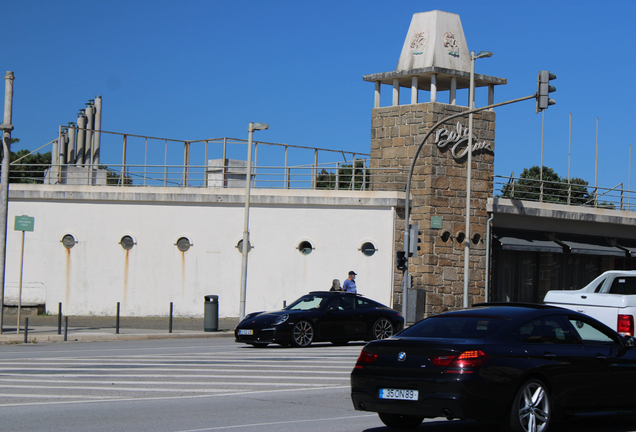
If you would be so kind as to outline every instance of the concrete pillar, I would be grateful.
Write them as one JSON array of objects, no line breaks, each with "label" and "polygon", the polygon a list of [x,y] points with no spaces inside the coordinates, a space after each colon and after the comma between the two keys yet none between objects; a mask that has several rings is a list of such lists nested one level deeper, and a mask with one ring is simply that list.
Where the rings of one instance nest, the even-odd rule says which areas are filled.
[{"label": "concrete pillar", "polygon": [[399,104],[399,83],[398,79],[393,79],[393,96],[392,105],[394,106],[398,106]]},{"label": "concrete pillar", "polygon": [[452,105],[456,105],[456,100],[457,82],[456,77],[451,77],[450,89],[449,104]]},{"label": "concrete pillar", "polygon": [[[490,105],[494,104],[494,85],[490,84],[489,83],[488,90],[488,105]],[[491,108],[490,111],[495,110]]]},{"label": "concrete pillar", "polygon": [[417,104],[418,102],[418,79],[417,75],[412,77],[411,92],[411,104]]},{"label": "concrete pillar", "polygon": [[431,92],[430,98],[431,98],[430,102],[436,102],[437,98],[437,89],[436,78],[436,74],[432,74],[431,77],[430,94]]}]

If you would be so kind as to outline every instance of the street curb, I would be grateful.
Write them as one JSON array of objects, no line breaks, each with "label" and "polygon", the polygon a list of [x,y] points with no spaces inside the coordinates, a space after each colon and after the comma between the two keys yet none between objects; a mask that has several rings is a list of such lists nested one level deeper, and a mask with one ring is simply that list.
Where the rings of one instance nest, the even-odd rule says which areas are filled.
[{"label": "street curb", "polygon": [[[67,335],[67,342],[94,342],[115,341],[138,340],[172,339],[205,338],[234,337],[233,331],[220,331],[218,332],[210,332],[200,333],[196,332],[188,333],[164,333],[150,334],[146,333],[124,334],[71,334]],[[64,335],[27,335],[27,343],[64,342]],[[0,335],[0,345],[5,344],[15,344],[24,343],[24,334],[17,335]]]}]

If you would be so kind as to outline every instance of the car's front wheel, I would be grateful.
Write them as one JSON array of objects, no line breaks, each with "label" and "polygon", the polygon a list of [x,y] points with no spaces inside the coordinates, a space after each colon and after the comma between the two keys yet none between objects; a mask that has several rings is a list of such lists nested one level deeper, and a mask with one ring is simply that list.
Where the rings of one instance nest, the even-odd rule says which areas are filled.
[{"label": "car's front wheel", "polygon": [[314,330],[312,325],[307,321],[302,320],[298,322],[293,326],[291,334],[291,342],[293,346],[298,347],[307,347],[313,342],[314,336]]},{"label": "car's front wheel", "polygon": [[372,335],[374,340],[378,340],[385,339],[390,337],[394,334],[394,330],[393,325],[389,319],[385,318],[379,318],[375,323],[373,327],[373,333]]},{"label": "car's front wheel", "polygon": [[510,415],[510,425],[513,432],[543,432],[547,430],[552,416],[552,411],[550,395],[544,383],[537,379],[532,379],[523,384],[516,396],[513,403]]},{"label": "car's front wheel", "polygon": [[418,427],[422,422],[424,418],[423,416],[405,415],[386,413],[378,413],[381,420],[385,425],[391,428],[398,429],[414,429]]}]

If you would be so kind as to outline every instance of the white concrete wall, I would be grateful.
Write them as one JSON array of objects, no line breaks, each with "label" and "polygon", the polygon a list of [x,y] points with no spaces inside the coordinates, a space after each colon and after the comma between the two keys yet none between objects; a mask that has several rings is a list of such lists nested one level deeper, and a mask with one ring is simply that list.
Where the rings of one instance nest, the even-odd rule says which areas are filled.
[{"label": "white concrete wall", "polygon": [[[121,316],[166,316],[169,312],[169,303],[173,301],[175,316],[203,316],[204,295],[219,294],[219,316],[238,316],[240,292],[241,255],[235,246],[242,239],[244,206],[244,189],[142,188],[104,186],[12,185],[9,202],[6,279],[7,287],[16,287],[19,279],[21,232],[13,230],[15,216],[26,215],[36,218],[34,232],[26,232],[23,285],[45,287],[46,310],[56,314],[60,301],[65,315],[115,315],[117,302],[121,302]],[[249,255],[246,311],[281,309],[283,300],[291,301],[312,290],[327,290],[335,277],[344,282],[349,270],[357,271],[358,292],[388,305],[392,304],[393,258],[393,230],[395,207],[404,194],[385,192],[252,190],[250,219],[251,241],[254,247]],[[378,250],[372,257],[365,256],[358,250],[365,241],[372,241]],[[309,240],[316,249],[310,254],[302,255],[296,248],[302,240]],[[184,235],[194,244],[187,252],[180,252],[174,244]],[[123,235],[131,235],[137,244],[128,252],[119,243]],[[72,234],[79,243],[67,250],[60,241],[67,234]]]}]

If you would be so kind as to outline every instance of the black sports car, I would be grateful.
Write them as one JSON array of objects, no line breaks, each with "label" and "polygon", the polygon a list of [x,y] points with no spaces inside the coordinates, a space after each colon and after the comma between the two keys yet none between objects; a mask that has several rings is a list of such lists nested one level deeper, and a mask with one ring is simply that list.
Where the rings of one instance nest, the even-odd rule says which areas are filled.
[{"label": "black sports car", "polygon": [[345,344],[350,341],[359,340],[374,340],[388,338],[403,328],[404,320],[399,313],[377,302],[354,293],[334,292],[311,292],[295,301],[282,310],[273,312],[258,312],[248,314],[235,328],[235,342],[247,343],[257,347],[264,347],[271,343],[301,347],[308,347],[312,342],[327,341],[337,344]]},{"label": "black sports car", "polygon": [[473,309],[445,313],[422,320],[389,339],[369,343],[363,349],[351,374],[352,399],[355,409],[378,412],[381,420],[391,428],[415,428],[426,418],[438,417],[500,421],[509,429],[520,432],[545,432],[556,412],[571,414],[610,412],[635,412],[636,405],[636,339],[622,336],[589,316],[566,309],[541,305],[500,304],[496,306],[482,305]]}]

